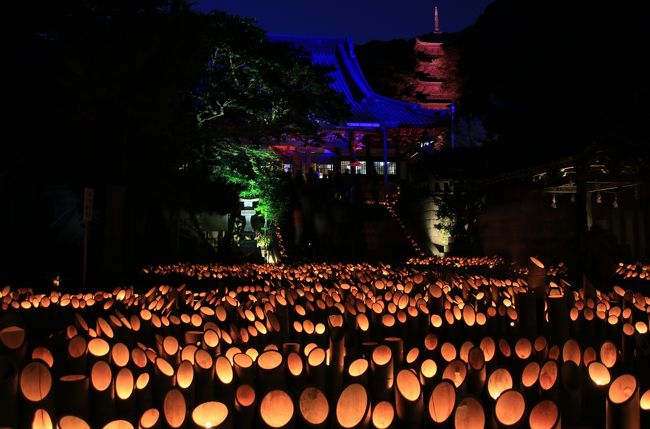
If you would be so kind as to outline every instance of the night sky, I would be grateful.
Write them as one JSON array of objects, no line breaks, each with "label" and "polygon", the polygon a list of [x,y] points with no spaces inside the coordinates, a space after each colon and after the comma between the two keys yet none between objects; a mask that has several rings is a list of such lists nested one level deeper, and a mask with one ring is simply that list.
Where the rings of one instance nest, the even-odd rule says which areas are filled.
[{"label": "night sky", "polygon": [[398,38],[410,38],[433,31],[433,14],[434,4],[438,6],[442,32],[453,32],[461,30],[474,23],[484,10],[493,0],[384,0],[209,0],[198,0],[196,8],[202,11],[209,11],[215,9],[255,19],[258,25],[268,32],[277,33],[322,36],[350,36],[355,43],[364,43],[370,40],[388,40]]}]

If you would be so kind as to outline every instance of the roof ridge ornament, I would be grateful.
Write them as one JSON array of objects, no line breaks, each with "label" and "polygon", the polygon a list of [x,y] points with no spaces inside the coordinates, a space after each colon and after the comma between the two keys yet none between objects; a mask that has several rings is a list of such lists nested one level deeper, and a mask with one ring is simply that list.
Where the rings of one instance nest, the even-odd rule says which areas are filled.
[{"label": "roof ridge ornament", "polygon": [[441,34],[440,28],[439,21],[438,7],[436,6],[434,6],[434,34]]}]

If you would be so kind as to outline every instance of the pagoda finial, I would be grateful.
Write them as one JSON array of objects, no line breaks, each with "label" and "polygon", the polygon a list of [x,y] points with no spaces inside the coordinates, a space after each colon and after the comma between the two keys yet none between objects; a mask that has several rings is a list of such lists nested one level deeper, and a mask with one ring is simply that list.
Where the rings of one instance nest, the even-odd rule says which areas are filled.
[{"label": "pagoda finial", "polygon": [[434,6],[434,34],[441,34],[440,28],[439,21],[438,9],[437,6]]}]

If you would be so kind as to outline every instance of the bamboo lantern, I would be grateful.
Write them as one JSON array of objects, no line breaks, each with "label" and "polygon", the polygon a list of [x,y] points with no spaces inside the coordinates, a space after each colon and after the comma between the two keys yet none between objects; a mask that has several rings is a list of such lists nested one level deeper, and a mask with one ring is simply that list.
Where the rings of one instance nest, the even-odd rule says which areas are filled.
[{"label": "bamboo lantern", "polygon": [[454,385],[459,396],[463,396],[467,390],[467,364],[463,361],[459,359],[455,359],[448,364],[445,368],[442,375],[442,379],[450,380]]},{"label": "bamboo lantern", "polygon": [[383,339],[385,344],[390,347],[393,364],[393,375],[397,374],[401,369],[403,364],[404,358],[404,346],[402,338],[392,337],[387,337]]},{"label": "bamboo lantern", "polygon": [[0,427],[18,427],[18,398],[17,394],[18,388],[18,375],[13,361],[6,357],[0,355]]},{"label": "bamboo lantern", "polygon": [[223,403],[215,401],[208,401],[210,402],[205,402],[195,407],[191,414],[192,428],[197,429],[212,428],[219,429],[232,427],[232,419],[228,407]]},{"label": "bamboo lantern", "polygon": [[382,401],[374,406],[372,413],[371,420],[373,429],[389,429],[393,427],[395,412],[392,403],[386,401]]},{"label": "bamboo lantern", "polygon": [[368,378],[368,370],[369,366],[368,361],[364,358],[358,358],[352,362],[348,368],[348,379],[349,383],[358,383],[367,386]]},{"label": "bamboo lantern", "polygon": [[243,353],[238,353],[233,356],[233,364],[232,366],[239,382],[247,384],[254,384],[255,376],[255,372],[254,363],[252,359],[247,355]]},{"label": "bamboo lantern", "polygon": [[195,403],[195,389],[194,378],[195,380],[194,366],[188,361],[182,361],[176,371],[176,386],[184,395],[188,408],[193,408]]},{"label": "bamboo lantern", "polygon": [[330,385],[337,394],[340,390],[345,368],[345,338],[344,319],[342,315],[330,315],[327,320],[329,328],[329,347],[328,349],[329,363],[331,370],[329,375]]},{"label": "bamboo lantern", "polygon": [[448,363],[454,360],[457,356],[457,352],[455,347],[452,343],[448,342],[446,342],[441,345],[440,350],[440,357],[445,361],[443,362]]},{"label": "bamboo lantern", "polygon": [[214,362],[213,358],[208,351],[201,349],[197,349],[194,354],[194,368],[196,372],[196,376],[195,389],[196,399],[198,403],[208,402],[214,400],[215,396],[214,387],[214,381],[216,369],[214,367]]},{"label": "bamboo lantern", "polygon": [[268,428],[278,429],[283,428],[289,428],[293,427],[294,409],[294,405],[291,396],[282,390],[272,390],[263,397],[260,403],[260,416],[263,424]]},{"label": "bamboo lantern", "polygon": [[51,417],[47,411],[43,409],[37,409],[34,414],[31,424],[31,429],[53,429],[53,422]]},{"label": "bamboo lantern", "polygon": [[133,425],[128,421],[124,420],[116,420],[107,424],[102,428],[105,429],[134,429]]},{"label": "bamboo lantern", "polygon": [[537,395],[537,384],[539,379],[540,369],[540,365],[535,361],[530,361],[524,368],[521,375],[521,384],[522,392],[526,398],[527,402],[531,402],[536,399]]},{"label": "bamboo lantern", "polygon": [[428,409],[427,418],[434,427],[441,427],[442,425],[446,425],[450,422],[450,418],[456,406],[456,392],[453,384],[448,381],[444,380],[437,384],[434,388],[428,402]]},{"label": "bamboo lantern", "polygon": [[421,426],[424,405],[420,383],[416,374],[411,369],[403,369],[398,374],[396,379],[395,400],[395,406],[398,418],[400,422],[400,427],[417,428]]},{"label": "bamboo lantern", "polygon": [[163,418],[168,428],[175,429],[180,428],[185,425],[187,410],[186,403],[183,395],[178,389],[172,389],[165,393],[163,404]]},{"label": "bamboo lantern", "polygon": [[[214,367],[215,367],[215,379],[218,383],[216,383],[215,399],[228,405],[232,404],[235,387],[233,367],[231,365],[229,360],[224,356],[222,355],[217,357]],[[252,366],[252,359],[244,354],[236,354],[235,359],[239,356],[246,356],[250,361]],[[243,382],[241,378],[239,382]]]},{"label": "bamboo lantern", "polygon": [[56,410],[59,415],[74,415],[88,420],[89,414],[89,378],[85,375],[79,374],[63,376],[59,378],[57,388],[57,408]]},{"label": "bamboo lantern", "polygon": [[542,367],[540,371],[539,380],[540,388],[542,397],[553,400],[557,402],[558,398],[558,383],[559,379],[558,374],[558,367],[556,361],[552,360],[548,360]]},{"label": "bamboo lantern", "polygon": [[585,414],[588,420],[600,428],[605,420],[605,407],[602,405],[605,404],[607,392],[611,379],[610,373],[607,367],[600,362],[594,360],[587,368],[589,379],[588,387],[585,392],[586,410],[591,410],[591,412]]},{"label": "bamboo lantern", "polygon": [[254,389],[249,384],[243,384],[237,387],[235,394],[234,407],[237,414],[236,419],[236,425],[238,429],[247,429],[251,428],[254,417],[254,412],[256,397]]},{"label": "bamboo lantern", "polygon": [[154,383],[152,387],[152,391],[154,395],[154,400],[156,404],[162,404],[165,394],[174,386],[174,368],[168,361],[158,356],[155,360],[155,373],[153,379]]},{"label": "bamboo lantern", "polygon": [[[282,354],[274,350],[268,350],[259,355],[257,359],[257,366],[258,372],[257,385],[261,388],[260,393],[263,393],[270,390],[283,389],[285,388],[285,377],[284,360]],[[317,350],[321,350],[323,355],[323,364],[325,352],[321,349],[314,349]]]},{"label": "bamboo lantern", "polygon": [[91,389],[90,400],[90,408],[93,410],[92,417],[96,426],[101,426],[114,417],[115,413],[115,409],[112,372],[110,366],[107,362],[100,360],[95,363],[91,369],[90,385]]},{"label": "bamboo lantern", "polygon": [[307,364],[306,366],[309,383],[325,391],[326,379],[326,354],[325,350],[319,347],[315,347],[309,354],[307,358]]},{"label": "bamboo lantern", "polygon": [[473,347],[468,354],[468,360],[467,358],[469,372],[468,377],[468,390],[474,394],[479,395],[482,393],[486,380],[486,367],[483,353],[479,347]]},{"label": "bamboo lantern", "polygon": [[163,339],[161,346],[160,355],[164,358],[169,362],[173,364],[178,364],[180,361],[179,350],[179,343],[177,339],[173,336],[168,336]]},{"label": "bamboo lantern", "polygon": [[49,369],[42,361],[31,361],[21,370],[18,384],[20,395],[22,399],[21,403],[22,407],[19,415],[31,419],[37,409],[41,408],[46,410],[51,415],[53,415],[54,407],[53,380]]},{"label": "bamboo lantern", "polygon": [[86,421],[78,417],[69,415],[67,416],[60,417],[57,423],[57,429],[91,429],[91,427]]},{"label": "bamboo lantern", "polygon": [[373,350],[372,354],[371,367],[373,375],[371,384],[372,386],[371,391],[373,395],[373,401],[388,400],[393,386],[393,372],[392,351],[387,345],[379,345]]},{"label": "bamboo lantern", "polygon": [[365,387],[358,383],[354,383],[344,388],[337,401],[336,410],[336,422],[339,427],[345,429],[361,429],[367,427],[371,416],[371,412],[370,401]]},{"label": "bamboo lantern", "polygon": [[51,370],[54,363],[54,358],[51,351],[45,347],[35,347],[32,351],[31,356],[33,360],[40,360],[44,362]]},{"label": "bamboo lantern", "polygon": [[425,359],[420,366],[419,376],[420,382],[423,388],[425,396],[428,396],[433,388],[434,380],[436,379],[437,371],[437,365],[433,359]]},{"label": "bamboo lantern", "polygon": [[627,374],[623,374],[616,378],[609,387],[606,404],[606,429],[640,429],[640,410],[639,389],[637,381],[633,375]]},{"label": "bamboo lantern", "polygon": [[640,399],[641,426],[641,427],[645,428],[650,427],[650,390],[646,390],[643,394]]},{"label": "bamboo lantern", "polygon": [[521,393],[515,390],[510,389],[502,393],[496,401],[493,414],[493,423],[495,428],[515,428],[522,427],[525,420],[526,408],[525,399]]},{"label": "bamboo lantern", "polygon": [[599,352],[600,360],[607,368],[611,373],[615,367],[619,360],[619,356],[617,347],[614,343],[610,341],[605,341],[601,346]]},{"label": "bamboo lantern", "polygon": [[288,386],[294,396],[297,396],[300,391],[301,391],[303,383],[303,374],[304,366],[302,358],[298,352],[293,351],[288,353],[286,359],[287,363],[286,365]]},{"label": "bamboo lantern", "polygon": [[542,364],[544,362],[548,359],[548,343],[545,337],[539,335],[535,340],[533,344],[534,352],[535,357],[538,363]]},{"label": "bamboo lantern", "polygon": [[458,405],[455,410],[454,417],[454,429],[483,429],[485,426],[485,413],[482,405],[475,397],[465,397]]},{"label": "bamboo lantern", "polygon": [[319,428],[324,429],[327,425],[327,419],[329,415],[329,405],[326,397],[321,390],[315,387],[308,387],[300,394],[299,401],[299,414],[304,427],[311,428]]},{"label": "bamboo lantern", "polygon": [[130,358],[130,352],[127,346],[123,343],[117,343],[112,346],[111,352],[111,361],[115,367],[119,368],[123,368],[127,366],[129,362]]},{"label": "bamboo lantern", "polygon": [[503,392],[512,388],[513,386],[513,382],[512,377],[508,369],[504,368],[498,368],[489,375],[487,383],[487,391],[489,396],[492,400],[496,401]]},{"label": "bamboo lantern", "polygon": [[24,359],[26,352],[26,333],[23,328],[16,326],[8,326],[0,331],[0,352],[12,358],[16,363],[20,364]]},{"label": "bamboo lantern", "polygon": [[554,401],[544,400],[536,404],[531,411],[529,417],[528,421],[530,429],[561,429],[562,426],[561,421],[561,416],[558,408]]},{"label": "bamboo lantern", "polygon": [[150,381],[150,376],[148,372],[142,372],[137,378],[135,384],[135,393],[137,405],[138,409],[142,410],[146,410],[152,408],[153,402]]}]

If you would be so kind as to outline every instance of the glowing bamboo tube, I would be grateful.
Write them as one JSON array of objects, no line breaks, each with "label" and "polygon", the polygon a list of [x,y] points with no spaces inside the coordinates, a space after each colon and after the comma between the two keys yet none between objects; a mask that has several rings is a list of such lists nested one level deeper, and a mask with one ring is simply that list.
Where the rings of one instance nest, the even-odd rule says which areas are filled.
[{"label": "glowing bamboo tube", "polygon": [[243,353],[238,353],[233,356],[233,363],[232,368],[233,368],[239,382],[247,384],[254,384],[255,376],[255,369],[253,360],[247,355]]},{"label": "glowing bamboo tube", "polygon": [[469,371],[468,376],[468,388],[470,392],[476,395],[481,395],[486,381],[486,369],[484,356],[482,350],[477,347],[472,347],[468,354],[467,362]]},{"label": "glowing bamboo tube", "polygon": [[194,354],[194,370],[196,371],[195,380],[195,391],[196,399],[198,403],[208,402],[214,400],[214,379],[215,375],[214,362],[213,358],[209,352],[203,349],[197,349]]},{"label": "glowing bamboo tube", "polygon": [[386,401],[382,401],[375,405],[372,411],[372,418],[371,416],[372,427],[375,429],[389,429],[393,427],[394,422],[395,412],[392,403]]},{"label": "glowing bamboo tube", "polygon": [[309,383],[325,391],[326,381],[326,354],[325,350],[319,347],[315,347],[309,354],[307,358],[307,364],[306,366]]},{"label": "glowing bamboo tube", "polygon": [[[268,350],[259,355],[257,359],[258,379],[258,384],[261,388],[261,393],[271,390],[281,389],[285,389],[285,379],[284,358],[280,352],[273,350]],[[323,350],[323,356],[325,353]]]},{"label": "glowing bamboo tube", "polygon": [[294,411],[294,406],[292,398],[283,390],[272,390],[263,397],[260,403],[260,416],[263,424],[268,428],[278,429],[283,428],[289,428],[293,427]]},{"label": "glowing bamboo tube", "polygon": [[329,359],[329,386],[330,390],[334,395],[338,395],[342,387],[342,382],[344,374],[345,364],[345,340],[344,317],[341,315],[331,315],[328,317],[329,335],[329,343],[328,347]]},{"label": "glowing bamboo tube", "polygon": [[143,412],[138,423],[138,429],[160,429],[160,411],[156,408],[150,408]]},{"label": "glowing bamboo tube", "polygon": [[90,387],[90,405],[93,412],[91,417],[93,421],[93,426],[101,426],[115,417],[115,409],[112,372],[110,366],[107,362],[100,360],[95,363],[91,368]]},{"label": "glowing bamboo tube", "polygon": [[560,412],[555,402],[548,400],[542,400],[534,406],[529,415],[528,421],[530,429],[561,429],[562,425]]},{"label": "glowing bamboo tube", "polygon": [[166,424],[169,428],[174,429],[184,427],[186,420],[187,406],[183,395],[178,389],[172,389],[165,393],[163,404],[163,417]]},{"label": "glowing bamboo tube", "polygon": [[640,400],[641,427],[645,428],[650,427],[650,390],[646,390],[641,397]]},{"label": "glowing bamboo tube", "polygon": [[194,367],[190,361],[182,361],[176,370],[176,388],[181,391],[185,399],[188,409],[193,408],[197,402],[196,403],[195,382],[194,384],[195,376]]},{"label": "glowing bamboo tube", "polygon": [[543,364],[548,358],[548,343],[545,337],[539,335],[535,340],[533,344],[534,354],[536,359],[538,363]]},{"label": "glowing bamboo tube", "polygon": [[[219,401],[224,403],[229,406],[232,404],[235,387],[233,367],[231,365],[229,359],[222,355],[217,357],[215,364],[215,377],[216,385],[215,398]],[[238,354],[234,357],[244,356],[249,358],[252,366],[252,359],[245,354]],[[240,379],[240,383],[244,380]]]},{"label": "glowing bamboo tube", "polygon": [[393,376],[398,373],[401,369],[403,365],[404,357],[404,344],[402,338],[394,337],[387,337],[383,339],[385,344],[390,347],[393,364]]},{"label": "glowing bamboo tube", "polygon": [[80,374],[62,376],[59,378],[58,383],[56,397],[57,395],[57,414],[62,415],[74,415],[86,419],[89,417],[89,380],[87,376]]},{"label": "glowing bamboo tube", "polygon": [[442,378],[450,381],[454,384],[456,391],[459,396],[464,396],[467,390],[467,374],[468,372],[466,363],[460,359],[456,359],[448,363],[442,374]]},{"label": "glowing bamboo tube", "polygon": [[215,401],[209,401],[196,406],[191,413],[191,421],[193,429],[203,429],[207,428],[224,429],[232,427],[232,419],[228,407],[223,403]]},{"label": "glowing bamboo tube", "polygon": [[336,422],[338,427],[346,429],[361,429],[367,427],[371,417],[370,399],[364,386],[354,383],[344,388],[337,401],[336,410]]},{"label": "glowing bamboo tube", "polygon": [[633,325],[629,323],[625,323],[622,328],[621,347],[622,362],[625,369],[631,372],[634,368],[634,364],[635,340],[634,338],[635,330]]},{"label": "glowing bamboo tube", "polygon": [[590,410],[590,412],[585,414],[586,420],[599,427],[602,427],[605,420],[605,407],[602,405],[605,404],[607,392],[611,379],[610,373],[607,367],[600,362],[594,361],[587,366],[588,380],[588,387],[585,393],[585,410]]},{"label": "glowing bamboo tube", "polygon": [[247,429],[251,428],[254,417],[256,398],[256,394],[253,388],[247,384],[243,384],[237,387],[235,394],[234,403],[234,407],[237,414],[236,419],[236,425],[238,429]]},{"label": "glowing bamboo tube", "polygon": [[443,425],[449,425],[451,416],[456,406],[456,392],[453,384],[449,381],[443,380],[434,387],[428,402],[428,407],[427,418],[429,426],[440,427]]},{"label": "glowing bamboo tube", "polygon": [[84,419],[74,416],[67,415],[69,416],[64,416],[60,417],[57,423],[57,429],[91,429],[91,427]]},{"label": "glowing bamboo tube", "polygon": [[102,360],[109,361],[109,357],[110,347],[109,343],[105,340],[101,338],[92,338],[88,343],[88,353],[89,365],[93,365],[94,363]]},{"label": "glowing bamboo tube", "polygon": [[[31,429],[53,429],[54,425],[51,417],[47,411],[43,409],[37,409],[35,412],[31,422]],[[12,427],[17,427],[16,425]]]},{"label": "glowing bamboo tube", "polygon": [[436,364],[433,359],[426,359],[420,364],[419,378],[424,392],[424,396],[427,397],[429,396],[432,389],[433,389],[434,383],[437,378],[438,369]]},{"label": "glowing bamboo tube", "polygon": [[388,400],[393,386],[393,372],[392,351],[387,345],[379,345],[373,350],[372,354],[371,367],[372,371],[371,392],[373,396],[373,401]]},{"label": "glowing bamboo tube", "polygon": [[26,343],[26,331],[22,328],[18,326],[9,326],[0,330],[0,352],[12,358],[17,363],[22,363],[25,357],[27,344]]},{"label": "glowing bamboo tube", "polygon": [[606,429],[612,429],[616,428],[625,429],[636,429],[640,428],[640,410],[639,389],[637,381],[633,375],[627,374],[623,374],[616,378],[611,384],[608,391],[606,405]]},{"label": "glowing bamboo tube", "polygon": [[327,425],[327,419],[329,415],[329,405],[326,397],[321,390],[315,387],[308,387],[301,393],[298,401],[299,405],[299,413],[303,426],[309,428],[325,428]]},{"label": "glowing bamboo tube", "polygon": [[531,403],[537,399],[538,392],[538,388],[537,384],[539,379],[540,369],[540,365],[535,361],[530,361],[524,368],[521,375],[521,389],[527,401],[527,402]]},{"label": "glowing bamboo tube", "polygon": [[486,423],[485,414],[482,404],[478,400],[473,397],[466,397],[456,407],[454,415],[454,429],[480,429],[484,428]]},{"label": "glowing bamboo tube", "polygon": [[117,343],[112,346],[111,352],[111,362],[115,367],[119,368],[123,368],[127,366],[129,362],[130,358],[130,352],[127,346],[123,343]]},{"label": "glowing bamboo tube", "polygon": [[358,383],[367,386],[368,378],[368,374],[369,364],[367,360],[363,358],[358,358],[351,363],[347,370],[349,384],[354,383]]},{"label": "glowing bamboo tube", "polygon": [[30,361],[22,370],[19,377],[18,390],[23,400],[20,403],[22,407],[18,415],[27,416],[33,416],[36,410],[40,408],[45,410],[52,416],[54,412],[54,406],[53,383],[52,376],[48,367],[42,361]]},{"label": "glowing bamboo tube", "polygon": [[304,379],[303,375],[304,367],[302,358],[298,352],[292,352],[288,353],[286,358],[287,382],[289,388],[294,396],[295,398],[302,390]]},{"label": "glowing bamboo tube", "polygon": [[150,380],[151,382],[150,376],[148,372],[142,372],[137,378],[135,384],[135,393],[136,401],[138,409],[142,410],[146,410],[152,407],[153,401]]},{"label": "glowing bamboo tube", "polygon": [[496,401],[503,392],[512,388],[513,386],[513,380],[511,375],[509,371],[505,368],[498,368],[489,375],[487,383],[487,391],[489,396],[492,400]]},{"label": "glowing bamboo tube", "polygon": [[493,423],[495,428],[515,428],[522,427],[525,420],[526,408],[526,404],[525,399],[521,393],[515,390],[510,389],[503,392],[496,401],[493,414]]},{"label": "glowing bamboo tube", "polygon": [[400,427],[419,428],[422,423],[423,411],[424,405],[421,388],[417,375],[411,369],[403,369],[398,374],[396,379],[395,400],[395,406],[398,418],[400,422]]},{"label": "glowing bamboo tube", "polygon": [[557,403],[559,390],[558,388],[559,380],[557,363],[553,360],[547,360],[542,367],[540,371],[539,380],[541,396],[547,399],[551,399]]},{"label": "glowing bamboo tube", "polygon": [[161,405],[166,394],[174,385],[174,368],[166,359],[159,357],[155,359],[155,365],[154,367],[155,371],[153,379],[154,383],[152,387],[152,392],[154,396],[154,402]]},{"label": "glowing bamboo tube", "polygon": [[17,395],[18,385],[18,374],[15,367],[15,363],[7,357],[0,355],[0,427],[18,427],[18,399]]}]

